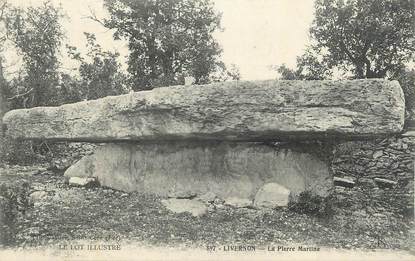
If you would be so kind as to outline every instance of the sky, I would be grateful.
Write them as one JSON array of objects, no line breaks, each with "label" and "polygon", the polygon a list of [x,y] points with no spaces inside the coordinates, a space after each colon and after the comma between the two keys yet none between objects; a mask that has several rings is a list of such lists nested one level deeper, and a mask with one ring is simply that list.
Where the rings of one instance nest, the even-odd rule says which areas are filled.
[{"label": "sky", "polygon": [[[215,33],[215,37],[223,48],[222,60],[228,65],[234,64],[240,69],[242,80],[253,80],[272,79],[276,77],[276,72],[269,67],[284,63],[290,66],[294,66],[296,57],[302,53],[309,40],[308,33],[313,17],[313,0],[213,0],[217,11],[222,12],[222,26],[225,31]],[[122,64],[126,64],[125,57],[129,52],[125,41],[113,41],[112,32],[98,23],[86,18],[92,10],[99,18],[108,15],[103,7],[103,0],[52,0],[52,3],[61,4],[67,16],[63,23],[67,37],[67,42],[84,52],[86,41],[83,32],[95,33],[98,43],[106,50],[117,50],[122,56]],[[40,4],[42,0],[8,0],[13,4],[23,6],[36,5]],[[62,55],[63,66],[70,69],[74,65],[66,55]]]}]

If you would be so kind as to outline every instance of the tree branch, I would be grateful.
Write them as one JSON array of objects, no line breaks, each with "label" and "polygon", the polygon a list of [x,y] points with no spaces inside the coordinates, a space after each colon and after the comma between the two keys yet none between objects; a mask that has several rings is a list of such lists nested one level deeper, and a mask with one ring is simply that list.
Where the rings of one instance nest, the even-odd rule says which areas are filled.
[{"label": "tree branch", "polygon": [[357,62],[357,60],[347,48],[344,42],[342,41],[340,41],[340,43],[341,47],[346,54],[352,62],[356,64]]},{"label": "tree branch", "polygon": [[7,100],[11,101],[9,100],[13,100],[27,95],[33,92],[34,90],[32,87],[28,92],[21,94],[19,94],[7,99]]},{"label": "tree branch", "polygon": [[1,7],[0,8],[1,12],[0,13],[0,20],[3,20],[5,10],[7,6],[7,1],[4,1]]},{"label": "tree branch", "polygon": [[106,27],[104,22],[100,19],[99,19],[94,11],[89,5],[88,7],[90,14],[89,16],[84,16],[83,19],[89,19],[93,21],[97,22],[103,26]]}]

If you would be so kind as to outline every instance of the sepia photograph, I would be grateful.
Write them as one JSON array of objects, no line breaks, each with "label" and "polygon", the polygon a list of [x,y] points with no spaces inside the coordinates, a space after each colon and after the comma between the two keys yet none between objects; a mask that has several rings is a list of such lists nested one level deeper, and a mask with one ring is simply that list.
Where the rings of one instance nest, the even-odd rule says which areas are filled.
[{"label": "sepia photograph", "polygon": [[0,260],[98,260],[205,260],[415,260],[415,0],[0,0]]}]

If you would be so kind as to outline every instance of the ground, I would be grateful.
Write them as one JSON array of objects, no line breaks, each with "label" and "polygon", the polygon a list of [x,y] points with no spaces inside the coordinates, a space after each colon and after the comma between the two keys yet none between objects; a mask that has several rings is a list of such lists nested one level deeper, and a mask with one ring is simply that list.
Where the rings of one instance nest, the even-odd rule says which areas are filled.
[{"label": "ground", "polygon": [[43,196],[36,199],[30,207],[16,219],[14,230],[15,237],[6,248],[19,249],[42,247],[58,248],[80,240],[91,242],[102,240],[110,244],[132,244],[143,246],[184,248],[188,247],[205,249],[213,246],[221,248],[231,245],[250,245],[262,248],[279,245],[290,246],[303,246],[340,249],[382,249],[413,250],[413,219],[396,221],[386,225],[379,223],[368,224],[353,215],[336,215],[330,218],[317,217],[304,214],[300,214],[286,208],[263,210],[244,208],[235,208],[223,206],[219,208],[211,207],[206,216],[194,217],[189,214],[175,214],[165,209],[158,197],[136,193],[127,193],[101,187],[86,188],[70,186],[61,172],[46,171],[43,166],[20,167],[16,166],[0,169],[0,182],[12,183],[26,180],[30,185],[30,191],[44,191]]}]

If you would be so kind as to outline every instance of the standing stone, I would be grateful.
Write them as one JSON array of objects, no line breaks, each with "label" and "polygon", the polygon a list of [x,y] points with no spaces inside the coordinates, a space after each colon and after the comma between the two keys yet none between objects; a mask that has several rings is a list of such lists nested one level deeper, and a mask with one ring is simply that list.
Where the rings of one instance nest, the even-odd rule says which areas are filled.
[{"label": "standing stone", "polygon": [[258,189],[266,183],[276,182],[290,189],[293,193],[298,194],[305,190],[310,190],[321,196],[326,195],[332,186],[332,178],[326,164],[311,154],[267,145],[260,143],[206,142],[188,142],[177,142],[130,144],[109,144],[99,147],[93,155],[86,156],[68,169],[64,175],[68,177],[96,177],[100,185],[128,192],[137,191],[167,197],[182,195],[200,196],[210,192],[222,199],[233,197],[253,199]]},{"label": "standing stone", "polygon": [[100,142],[131,141],[155,141],[188,139],[195,140],[221,140],[254,141],[293,139],[331,138],[335,137],[348,138],[379,136],[401,132],[403,128],[405,107],[403,93],[398,82],[378,79],[343,81],[242,81],[215,83],[207,85],[179,86],[161,88],[65,105],[58,107],[40,107],[10,111],[4,117],[8,135],[20,139],[33,139]]},{"label": "standing stone", "polygon": [[258,208],[273,208],[279,206],[287,206],[289,202],[290,190],[283,186],[277,183],[268,183],[263,186],[257,193],[255,197],[254,206]]}]

